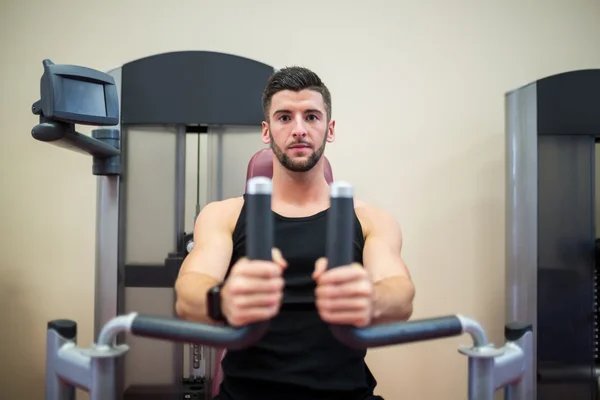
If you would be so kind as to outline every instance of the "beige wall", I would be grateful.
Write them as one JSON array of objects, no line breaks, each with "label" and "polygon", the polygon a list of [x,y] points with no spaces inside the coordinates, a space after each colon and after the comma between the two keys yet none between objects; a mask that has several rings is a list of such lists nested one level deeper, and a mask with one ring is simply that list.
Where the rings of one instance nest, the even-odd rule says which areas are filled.
[{"label": "beige wall", "polygon": [[[33,141],[29,131],[36,121],[29,108],[38,97],[42,58],[50,58],[57,63],[73,63],[105,70],[143,56],[176,50],[212,50],[246,56],[278,67],[298,63],[316,70],[332,89],[339,139],[327,149],[337,177],[353,181],[361,198],[394,213],[404,229],[404,254],[417,286],[415,318],[459,312],[481,321],[496,344],[502,340],[504,305],[504,184],[503,93],[543,76],[573,69],[600,67],[600,4],[596,0],[416,1],[367,1],[350,6],[346,1],[220,1],[178,0],[169,5],[151,6],[149,1],[33,1],[5,0],[0,3],[0,112],[3,142],[0,159],[1,183],[0,302],[2,358],[0,376],[0,399],[42,399],[43,389],[46,321],[59,317],[78,320],[80,344],[91,343],[94,275],[95,178],[91,175],[91,159]],[[464,399],[466,395],[466,360],[455,348],[469,339],[465,336],[427,343],[370,351],[369,362],[379,381],[379,392],[388,399]]]}]

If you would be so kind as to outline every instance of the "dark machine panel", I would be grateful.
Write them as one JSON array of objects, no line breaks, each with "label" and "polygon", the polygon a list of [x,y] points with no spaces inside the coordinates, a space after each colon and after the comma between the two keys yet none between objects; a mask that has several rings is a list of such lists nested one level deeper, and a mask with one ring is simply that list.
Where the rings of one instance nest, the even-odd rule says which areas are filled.
[{"label": "dark machine panel", "polygon": [[539,182],[538,187],[538,326],[537,345],[538,369],[540,377],[538,398],[546,400],[563,399],[565,394],[574,395],[578,399],[595,399],[595,372],[594,308],[594,252],[590,246],[594,241],[594,194],[593,189],[594,137],[586,135],[540,135],[538,145]]},{"label": "dark machine panel", "polygon": [[121,124],[174,124],[239,125],[260,126],[263,118],[261,96],[267,81],[274,71],[273,67],[247,58],[217,52],[199,51],[182,51],[155,55],[130,62],[122,66]]},{"label": "dark machine panel", "polygon": [[582,70],[555,75],[537,81],[538,127],[539,135],[554,134],[564,135],[581,134],[596,136],[600,134],[600,70]]}]

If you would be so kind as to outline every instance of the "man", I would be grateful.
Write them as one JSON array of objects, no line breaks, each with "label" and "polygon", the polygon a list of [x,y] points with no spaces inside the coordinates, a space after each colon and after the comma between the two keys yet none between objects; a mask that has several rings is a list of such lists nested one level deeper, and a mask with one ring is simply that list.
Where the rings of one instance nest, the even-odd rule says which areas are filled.
[{"label": "man", "polygon": [[[244,350],[228,351],[222,363],[224,378],[217,398],[225,400],[300,400],[353,400],[382,399],[374,394],[376,383],[365,362],[366,351],[347,348],[332,336],[326,324],[345,324],[361,327],[384,322],[407,320],[411,314],[415,290],[408,271],[401,257],[402,236],[399,226],[390,214],[355,200],[354,264],[326,271],[325,247],[326,237],[326,215],[329,205],[329,186],[324,177],[323,154],[327,143],[335,140],[335,122],[331,117],[331,94],[317,75],[306,68],[290,67],[278,71],[270,78],[263,94],[264,121],[262,125],[262,141],[271,146],[274,155],[272,205],[275,221],[273,262],[250,261],[245,258],[245,218],[244,196],[208,204],[198,216],[194,234],[194,248],[183,263],[176,285],[177,300],[176,309],[180,318],[207,323],[226,323],[234,327],[266,319],[271,319],[269,331],[256,345]],[[209,313],[207,303],[220,305]]]}]

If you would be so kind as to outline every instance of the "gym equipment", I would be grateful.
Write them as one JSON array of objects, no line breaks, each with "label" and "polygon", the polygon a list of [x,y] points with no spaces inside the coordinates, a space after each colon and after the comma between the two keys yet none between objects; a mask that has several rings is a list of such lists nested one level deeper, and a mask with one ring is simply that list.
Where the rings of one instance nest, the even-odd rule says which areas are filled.
[{"label": "gym equipment", "polygon": [[532,398],[540,400],[596,399],[600,396],[599,383],[597,283],[596,240],[598,233],[597,191],[596,144],[600,135],[600,69],[564,72],[535,81],[507,93],[505,98],[506,128],[506,320],[530,321],[533,325],[533,360],[537,381]]},{"label": "gym equipment", "polygon": [[[108,400],[120,398],[118,362],[131,346],[117,343],[117,336],[122,333],[164,341],[195,344],[217,348],[240,348],[252,345],[268,329],[268,321],[236,329],[229,327],[194,323],[170,317],[149,315],[139,312],[131,312],[111,317],[101,328],[93,345],[86,349],[77,347],[77,322],[69,320],[55,320],[48,323],[47,339],[46,400],[73,400],[75,387],[89,391],[91,400]],[[383,324],[360,329],[344,326],[330,326],[336,338],[348,346],[368,348],[457,336],[466,333],[472,337],[473,345],[460,347],[459,351],[468,357],[469,378],[468,385],[469,399],[492,400],[496,390],[504,388],[506,398],[514,400],[530,399],[534,378],[531,366],[531,325],[514,323],[506,326],[506,344],[500,348],[494,348],[488,341],[484,330],[476,321],[459,315],[453,315],[398,323]],[[117,139],[122,140],[117,129],[101,129],[93,131],[91,138],[84,138],[75,131],[75,122],[86,124],[86,114],[91,115],[90,124],[111,124],[115,119],[97,119],[98,115],[107,117],[107,110],[115,110],[114,81],[109,75],[75,66],[57,66],[45,60],[40,100],[34,104],[33,112],[40,116],[40,123],[32,131],[34,138],[93,155],[94,173],[103,176],[118,175],[122,166],[114,157],[121,157],[122,143],[114,144]],[[353,187],[343,182],[332,182],[331,187],[331,205],[328,215],[327,252],[330,269],[350,263],[352,259]],[[256,177],[249,180],[247,188],[249,210],[247,232],[249,257],[270,259],[272,244],[271,181],[265,177]],[[104,98],[99,94],[93,103],[78,100],[77,91],[68,88],[84,88],[90,83],[102,85],[102,91],[88,87],[93,93],[104,93]],[[87,104],[87,110],[76,110],[77,104]],[[186,393],[187,398],[199,398],[197,393]],[[107,118],[116,118],[113,112]]]},{"label": "gym equipment", "polygon": [[[75,346],[77,322],[66,320],[57,320],[48,322],[47,357],[46,399],[74,400],[75,386],[89,390],[91,400],[106,400],[119,398],[116,385],[116,360],[129,349],[126,345],[113,345],[117,335],[122,332],[129,332],[134,335],[166,340],[188,342],[215,347],[240,348],[248,346],[258,340],[268,327],[268,321],[254,324],[240,328],[191,323],[183,320],[160,317],[150,317],[132,313],[112,319],[103,327],[94,346],[89,349],[80,349]],[[248,236],[247,253],[249,259],[271,260],[272,243],[272,220],[269,182],[255,180],[249,182],[247,199],[249,212],[246,232]]]},{"label": "gym equipment", "polygon": [[[75,386],[89,390],[91,400],[108,400],[117,398],[115,382],[115,361],[127,351],[127,345],[113,345],[116,335],[122,332],[164,340],[183,341],[204,345],[232,348],[240,348],[252,345],[268,327],[268,321],[240,328],[202,324],[173,319],[130,314],[117,317],[104,326],[95,344],[86,350],[75,346],[76,332],[76,322],[67,320],[50,321],[48,325],[46,400],[64,400],[73,398]],[[507,386],[507,399],[529,399],[527,387],[534,377],[526,375],[527,356],[531,349],[531,332],[527,325],[508,329],[514,340],[507,343],[503,348],[497,349],[488,343],[485,332],[477,322],[459,315],[443,317],[378,325],[360,329],[346,326],[331,326],[332,332],[342,342],[351,347],[376,347],[456,336],[467,332],[473,338],[473,346],[463,346],[460,351],[469,357],[469,399],[492,400],[496,389]],[[351,186],[342,182],[334,182],[331,186],[331,206],[328,217],[327,252],[330,268],[348,265],[352,259],[353,190]],[[264,176],[250,179],[248,186],[248,204],[247,245],[249,259],[270,259],[273,237],[272,233],[271,188],[270,180]]]},{"label": "gym equipment", "polygon": [[[202,51],[185,51],[159,54],[131,61],[105,73],[75,66],[55,65],[46,59],[41,84],[41,99],[33,106],[33,112],[40,115],[40,123],[31,133],[38,140],[92,156],[92,172],[97,178],[97,214],[94,337],[98,337],[103,326],[113,318],[133,310],[171,317],[175,315],[173,286],[181,264],[193,246],[192,233],[196,216],[201,208],[209,202],[242,195],[246,187],[244,177],[248,159],[264,146],[260,140],[263,116],[261,98],[263,88],[275,69],[263,63],[235,55]],[[117,362],[118,390],[125,400],[160,400],[204,397],[211,380],[216,349],[183,343],[157,342],[125,334],[118,338],[130,346],[127,358]],[[73,124],[94,126],[90,134],[77,134]]]}]

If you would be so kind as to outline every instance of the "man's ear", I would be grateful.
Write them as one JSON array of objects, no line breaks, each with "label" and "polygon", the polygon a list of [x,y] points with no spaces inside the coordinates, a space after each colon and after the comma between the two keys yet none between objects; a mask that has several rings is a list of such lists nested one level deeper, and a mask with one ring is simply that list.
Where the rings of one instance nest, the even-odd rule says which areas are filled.
[{"label": "man's ear", "polygon": [[335,138],[335,120],[331,120],[329,123],[327,134],[327,142],[331,143],[334,142]]},{"label": "man's ear", "polygon": [[268,144],[270,143],[269,126],[267,122],[263,121],[262,124],[262,133],[261,137],[264,144]]}]

